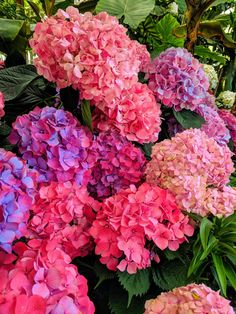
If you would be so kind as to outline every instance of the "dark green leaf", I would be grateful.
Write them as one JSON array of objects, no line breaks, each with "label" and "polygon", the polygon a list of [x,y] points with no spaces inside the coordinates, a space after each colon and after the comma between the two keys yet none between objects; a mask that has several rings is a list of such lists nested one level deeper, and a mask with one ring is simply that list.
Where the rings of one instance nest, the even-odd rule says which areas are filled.
[{"label": "dark green leaf", "polygon": [[215,268],[219,281],[221,289],[222,294],[226,297],[227,295],[226,289],[227,285],[226,274],[224,264],[221,256],[214,254],[212,254],[213,261]]},{"label": "dark green leaf", "polygon": [[204,250],[206,250],[209,236],[210,232],[212,229],[213,225],[211,221],[206,218],[203,218],[203,219],[200,226],[200,237],[202,245]]},{"label": "dark green leaf", "polygon": [[197,55],[197,56],[205,59],[209,59],[213,61],[219,62],[220,64],[224,65],[226,64],[227,58],[221,54],[217,52],[213,51],[212,51],[207,47],[200,45],[198,46],[196,46],[194,50],[194,54]]},{"label": "dark green leaf", "polygon": [[0,18],[0,36],[2,39],[11,41],[15,39],[22,27],[24,23],[24,21],[22,20],[10,19],[6,19]]},{"label": "dark green leaf", "polygon": [[84,124],[92,131],[92,120],[91,109],[90,104],[88,100],[83,100],[81,104],[81,110]]},{"label": "dark green leaf", "polygon": [[200,259],[202,261],[216,248],[218,243],[219,243],[219,241],[216,237],[212,235],[210,238],[208,243],[207,244],[206,250],[205,248],[204,251],[201,256]]},{"label": "dark green leaf", "polygon": [[204,118],[203,118],[196,113],[192,111],[184,109],[183,110],[176,112],[178,111],[173,110],[173,113],[176,119],[181,125],[182,127],[186,129],[193,128],[201,128],[201,127],[205,122]]},{"label": "dark green leaf", "polygon": [[6,123],[2,122],[0,122],[0,137],[6,137],[10,134],[11,130],[11,126],[10,128]]},{"label": "dark green leaf", "polygon": [[96,8],[96,12],[100,12],[105,11],[109,13],[109,14],[117,17],[118,18],[122,18],[120,17],[124,16],[124,23],[129,25],[129,26],[133,28],[137,28],[140,23],[145,20],[145,19],[153,9],[155,5],[155,0],[135,0],[137,1],[129,0],[99,0],[97,5]]},{"label": "dark green leaf", "polygon": [[185,0],[178,0],[176,1],[178,5],[178,10],[181,11],[179,12],[183,14],[185,12],[186,8],[186,4]]},{"label": "dark green leaf", "polygon": [[143,269],[145,270],[138,270],[136,274],[132,274],[132,275],[126,272],[117,272],[118,277],[119,281],[124,288],[128,293],[128,306],[129,306],[132,300],[133,296],[140,296],[147,292],[150,286],[149,270],[147,269]]},{"label": "dark green leaf", "polygon": [[235,270],[232,266],[231,264],[227,263],[224,264],[224,265],[226,273],[226,275],[227,277],[234,289],[236,292],[236,274]]},{"label": "dark green leaf", "polygon": [[106,280],[113,279],[115,277],[115,273],[114,272],[107,269],[107,267],[98,262],[94,265],[94,270],[96,274],[99,279],[97,285],[96,283],[95,289],[103,282]]}]

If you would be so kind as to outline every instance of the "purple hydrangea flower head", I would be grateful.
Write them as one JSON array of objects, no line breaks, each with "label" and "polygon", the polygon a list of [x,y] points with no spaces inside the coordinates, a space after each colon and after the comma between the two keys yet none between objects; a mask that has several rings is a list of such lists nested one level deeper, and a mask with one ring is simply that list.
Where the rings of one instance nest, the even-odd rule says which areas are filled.
[{"label": "purple hydrangea flower head", "polygon": [[13,241],[25,235],[27,231],[26,224],[29,217],[29,211],[34,201],[34,197],[37,187],[38,179],[38,175],[37,171],[29,169],[24,161],[20,159],[12,153],[3,149],[0,149],[0,247],[6,251],[11,253],[12,243]]},{"label": "purple hydrangea flower head", "polygon": [[54,181],[63,182],[74,179],[80,185],[85,184],[89,181],[91,168],[96,159],[91,149],[93,140],[91,132],[85,127],[81,126],[77,119],[69,112],[51,107],[46,107],[42,109],[37,107],[29,113],[18,117],[13,124],[13,130],[9,138],[11,143],[18,144],[19,150],[25,160],[27,160],[28,164],[36,169],[40,172],[40,181],[45,182]]},{"label": "purple hydrangea flower head", "polygon": [[220,109],[218,112],[220,116],[226,125],[229,131],[230,131],[230,135],[234,145],[234,152],[236,155],[236,116],[235,116],[228,110],[224,109]]},{"label": "purple hydrangea flower head", "polygon": [[147,77],[149,80],[149,88],[154,91],[157,101],[160,102],[169,107],[173,107],[177,112],[184,108],[186,109],[195,110],[204,100],[208,96],[207,94],[209,87],[209,82],[202,65],[186,49],[180,48],[169,48],[153,60],[148,67],[147,72]]}]

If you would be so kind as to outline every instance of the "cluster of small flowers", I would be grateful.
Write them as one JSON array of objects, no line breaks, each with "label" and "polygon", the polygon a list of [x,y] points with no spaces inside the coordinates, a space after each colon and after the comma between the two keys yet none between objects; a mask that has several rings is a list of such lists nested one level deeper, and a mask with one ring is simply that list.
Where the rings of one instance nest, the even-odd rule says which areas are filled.
[{"label": "cluster of small flowers", "polygon": [[233,107],[235,101],[236,95],[236,93],[231,91],[224,91],[219,94],[219,95],[216,99],[216,103],[217,107],[221,108],[230,109]]},{"label": "cluster of small flowers", "polygon": [[96,159],[91,148],[92,144],[92,133],[85,127],[80,125],[77,119],[69,112],[60,109],[58,110],[52,107],[45,107],[41,109],[37,107],[28,114],[18,117],[12,126],[13,128],[9,138],[10,142],[18,145],[20,153],[22,154],[23,159],[27,160],[29,165],[40,172],[40,181],[45,182],[56,181],[63,182],[74,179],[79,184],[85,184],[89,181],[91,170]]},{"label": "cluster of small flowers", "polygon": [[65,11],[59,10],[57,14],[36,25],[34,36],[30,43],[37,56],[35,62],[38,72],[50,81],[55,81],[60,88],[72,85],[76,89],[80,90],[81,98],[91,100],[106,116],[109,123],[119,129],[121,133],[129,139],[142,143],[157,141],[160,128],[160,107],[156,102],[152,92],[146,86],[138,82],[138,73],[151,59],[145,47],[127,36],[125,28],[119,24],[118,20],[104,12],[94,16],[90,13],[80,14],[77,9],[70,7]]},{"label": "cluster of small flowers", "polygon": [[170,48],[163,52],[150,63],[147,68],[147,72],[146,77],[150,80],[148,85],[152,91],[153,90],[158,102],[160,102],[169,107],[173,107],[177,112],[185,108],[186,109],[195,110],[199,104],[202,104],[208,96],[209,82],[202,65],[186,49],[178,48]]},{"label": "cluster of small flowers", "polygon": [[42,314],[56,314],[60,313],[81,314],[93,314],[95,310],[93,304],[87,296],[88,289],[86,279],[78,273],[76,266],[70,264],[71,258],[59,248],[56,243],[50,242],[43,240],[31,240],[27,245],[20,242],[13,247],[14,251],[19,257],[14,265],[9,263],[9,259],[1,262],[0,271],[1,276],[0,289],[0,313],[17,314],[33,313]]},{"label": "cluster of small flowers", "polygon": [[[214,139],[209,138],[206,133],[198,129],[190,129],[178,134],[170,140],[168,139],[154,145],[152,152],[152,160],[148,163],[146,171],[146,179],[148,183],[157,185],[170,190],[176,196],[176,200],[179,206],[184,210],[204,216],[210,213],[218,217],[227,216],[233,213],[236,205],[236,192],[233,188],[224,186],[229,182],[229,175],[234,171],[233,163],[231,159],[232,154],[227,146],[219,146]],[[228,205],[225,208],[222,204]],[[209,203],[212,198],[212,204]]]},{"label": "cluster of small flowers", "polygon": [[220,295],[219,291],[215,291],[203,284],[189,284],[189,285],[181,287],[176,288],[171,291],[165,293],[161,293],[157,298],[146,301],[145,306],[145,310],[144,314],[182,314],[186,313],[192,314],[196,313],[207,314],[211,313],[218,314],[234,314],[234,309],[230,306],[230,302]]},{"label": "cluster of small flowers", "polygon": [[2,92],[0,92],[0,118],[4,116],[5,115],[4,108],[4,96]]},{"label": "cluster of small flowers", "polygon": [[194,230],[189,221],[188,217],[183,214],[176,204],[174,196],[168,191],[160,188],[151,186],[144,182],[138,189],[133,186],[126,190],[122,190],[112,197],[108,198],[103,202],[101,211],[98,212],[96,219],[93,223],[90,232],[96,242],[95,253],[101,256],[100,261],[104,264],[111,270],[119,269],[121,271],[127,270],[130,274],[135,273],[137,269],[141,269],[149,267],[152,259],[159,263],[159,257],[156,252],[157,248],[163,250],[167,248],[174,251],[178,249],[180,244],[187,240],[185,236],[191,236]]},{"label": "cluster of small flowers", "polygon": [[232,140],[234,144],[234,152],[236,155],[236,117],[229,111],[225,109],[221,109],[218,111],[220,116],[226,125],[230,132],[230,135]]},{"label": "cluster of small flowers", "polygon": [[97,198],[102,199],[100,198],[108,197],[118,192],[122,189],[128,188],[130,184],[136,184],[140,183],[144,175],[144,168],[146,160],[140,149],[135,147],[133,144],[123,137],[115,130],[110,129],[109,131],[101,132],[94,141],[93,147],[96,151],[97,159],[92,171],[92,175],[88,187],[89,191]]},{"label": "cluster of small flowers", "polygon": [[214,89],[213,90],[217,87],[218,81],[218,75],[214,67],[214,66],[207,64],[203,64],[203,68],[206,75],[209,81],[210,87],[210,89]]},{"label": "cluster of small flowers", "polygon": [[11,252],[12,246],[12,242],[16,239],[18,239],[26,234],[27,230],[26,224],[29,218],[29,210],[31,209],[37,189],[38,175],[36,171],[28,169],[25,163],[12,153],[3,149],[0,149],[0,247],[9,252]]},{"label": "cluster of small flowers", "polygon": [[80,256],[86,256],[93,248],[93,244],[92,239],[89,233],[89,229],[96,216],[96,213],[100,207],[99,203],[89,196],[86,187],[80,187],[70,182],[62,183],[52,182],[51,184],[43,187],[39,190],[39,196],[32,207],[32,217],[28,224],[28,227],[31,232],[31,237],[47,239],[51,241],[55,240],[60,247],[72,258]]}]

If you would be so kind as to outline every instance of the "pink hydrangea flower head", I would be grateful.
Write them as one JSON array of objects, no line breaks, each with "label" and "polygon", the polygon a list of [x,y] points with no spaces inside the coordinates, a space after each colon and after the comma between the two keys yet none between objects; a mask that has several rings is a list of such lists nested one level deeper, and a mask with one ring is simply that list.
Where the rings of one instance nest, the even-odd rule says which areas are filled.
[{"label": "pink hydrangea flower head", "polygon": [[80,14],[78,10],[72,7],[68,7],[65,11],[59,9],[56,15],[48,18],[43,22],[37,23],[33,37],[30,42],[32,49],[37,55],[35,62],[38,72],[50,81],[56,82],[59,88],[63,88],[71,85],[76,89],[80,89],[82,98],[93,100],[96,102],[106,99],[107,103],[118,95],[122,89],[130,86],[138,80],[138,72],[150,59],[149,54],[144,46],[135,41],[131,40],[126,33],[126,28],[119,24],[118,20],[104,12],[94,15],[90,13]]},{"label": "pink hydrangea flower head", "polygon": [[147,72],[147,77],[149,80],[149,87],[154,91],[157,101],[160,102],[169,107],[173,107],[177,112],[184,108],[186,109],[195,110],[204,100],[208,96],[207,92],[209,88],[209,82],[202,66],[197,59],[194,58],[186,49],[180,48],[170,48],[163,52],[150,63]]},{"label": "pink hydrangea flower head", "polygon": [[89,181],[91,169],[96,159],[91,149],[92,143],[92,133],[85,127],[80,125],[76,118],[69,112],[51,107],[45,107],[42,109],[36,107],[33,111],[17,118],[13,125],[13,129],[9,138],[11,143],[18,144],[19,150],[22,155],[23,159],[27,160],[28,164],[38,170],[41,173],[40,180],[45,182],[54,181],[63,182],[74,179],[79,184],[85,184]]},{"label": "pink hydrangea flower head", "polygon": [[123,137],[116,130],[112,129],[109,131],[101,132],[94,141],[94,148],[97,153],[97,160],[92,172],[92,178],[89,183],[89,190],[92,194],[99,198],[109,197],[122,189],[128,188],[132,184],[139,184],[144,176],[144,168],[146,160],[140,149],[135,147],[133,144]]},{"label": "pink hydrangea flower head", "polygon": [[219,291],[215,291],[203,284],[189,284],[189,285],[181,287],[176,288],[171,291],[160,294],[157,298],[146,301],[145,306],[145,310],[144,314],[180,314],[184,313],[199,314],[197,313],[206,314],[212,313],[217,314],[234,314],[234,310],[229,301],[220,295]]},{"label": "pink hydrangea flower head", "polygon": [[44,240],[31,240],[27,246],[23,244],[15,250],[18,255],[18,259],[15,265],[12,265],[10,269],[5,266],[0,267],[1,280],[0,303],[0,313],[18,314],[29,313],[41,314],[50,313],[56,314],[65,312],[65,307],[68,314],[78,314],[82,313],[89,314],[93,314],[95,310],[93,304],[87,296],[88,289],[86,279],[78,273],[76,266],[70,264],[71,258],[59,248],[56,243],[50,243]]},{"label": "pink hydrangea flower head", "polygon": [[[198,129],[190,129],[179,133],[170,140],[165,140],[153,146],[152,155],[152,159],[148,164],[146,170],[146,180],[151,184],[155,184],[168,189],[176,196],[176,200],[179,206],[184,210],[194,212],[204,216],[209,213],[208,207],[206,203],[207,197],[207,188],[216,188],[220,190],[229,182],[229,177],[234,169],[231,158],[232,154],[227,146],[221,146],[213,139],[208,137],[205,132]],[[218,212],[212,212],[213,214],[221,216],[233,213],[231,204],[223,213],[221,208]]]},{"label": "pink hydrangea flower head", "polygon": [[90,231],[96,243],[95,252],[97,255],[101,255],[100,261],[104,264],[111,270],[127,271],[132,274],[139,269],[148,268],[151,264],[151,260],[160,261],[157,252],[157,248],[163,250],[167,248],[174,251],[178,249],[180,244],[187,240],[186,236],[191,236],[193,233],[193,228],[189,222],[188,217],[184,215],[176,205],[174,196],[167,190],[151,186],[144,182],[138,189],[132,184],[129,189],[122,190],[115,195],[103,201],[102,208],[98,213]]},{"label": "pink hydrangea flower head", "polygon": [[0,151],[0,248],[2,248],[8,252],[11,252],[13,241],[25,235],[27,231],[26,224],[29,217],[29,211],[33,203],[37,188],[38,174],[35,170],[29,170],[24,161],[23,161],[14,154],[1,148]]},{"label": "pink hydrangea flower head", "polygon": [[5,115],[4,108],[4,96],[2,92],[0,92],[0,118],[4,116]]},{"label": "pink hydrangea flower head", "polygon": [[32,208],[32,217],[28,223],[28,227],[31,232],[31,237],[35,237],[46,238],[51,241],[56,240],[57,244],[72,258],[79,256],[86,256],[93,248],[93,243],[90,235],[89,230],[96,216],[96,212],[100,206],[93,198],[89,196],[85,187],[80,187],[74,183],[69,182],[63,183],[52,182],[52,183],[41,188],[39,192],[39,196]]},{"label": "pink hydrangea flower head", "polygon": [[234,152],[236,155],[236,116],[235,116],[229,111],[225,109],[220,109],[218,112],[220,116],[226,125],[230,132],[230,135],[232,140],[234,144]]},{"label": "pink hydrangea flower head", "polygon": [[161,115],[160,104],[157,104],[151,90],[144,84],[138,82],[131,87],[130,89],[122,91],[119,96],[109,103],[101,102],[95,105],[106,115],[101,117],[96,126],[101,130],[108,130],[111,125],[116,127],[120,132],[121,135],[126,137],[129,141],[136,141],[142,144],[143,143],[153,142],[157,141],[161,123],[160,116]]}]

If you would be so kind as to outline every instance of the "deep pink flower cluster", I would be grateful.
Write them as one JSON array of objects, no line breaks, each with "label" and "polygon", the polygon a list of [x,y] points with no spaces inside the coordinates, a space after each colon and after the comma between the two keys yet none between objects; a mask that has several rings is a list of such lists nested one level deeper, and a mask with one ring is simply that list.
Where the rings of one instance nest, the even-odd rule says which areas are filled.
[{"label": "deep pink flower cluster", "polygon": [[0,118],[4,116],[5,115],[4,108],[4,96],[2,92],[0,92]]},{"label": "deep pink flower cluster", "polygon": [[88,186],[90,192],[98,198],[102,198],[110,196],[122,189],[128,188],[132,184],[139,184],[144,176],[144,168],[146,159],[140,149],[135,147],[134,145],[116,131],[111,129],[110,131],[102,132],[99,135],[94,141],[94,145],[93,147],[96,151],[97,159],[92,171],[92,176]]},{"label": "deep pink flower cluster", "polygon": [[72,7],[68,7],[65,11],[59,9],[56,15],[48,18],[43,23],[37,23],[33,37],[30,44],[37,56],[34,61],[38,72],[50,81],[56,82],[59,88],[63,88],[71,85],[76,89],[80,89],[82,98],[93,100],[97,102],[106,99],[108,103],[115,97],[119,95],[122,89],[127,88],[134,82],[138,80],[137,76],[141,66],[141,61],[147,63],[150,59],[147,49],[136,41],[131,40],[126,33],[127,30],[121,25],[115,17],[110,16],[104,12],[94,16],[90,13],[80,14],[76,8]]},{"label": "deep pink flower cluster", "polygon": [[88,195],[86,187],[80,187],[74,183],[69,182],[63,183],[52,182],[51,184],[41,188],[39,191],[39,196],[36,200],[32,208],[32,217],[28,224],[28,228],[31,230],[31,237],[42,238],[46,238],[51,241],[55,240],[60,247],[72,258],[87,255],[93,248],[93,243],[89,233],[89,229],[96,216],[96,213],[101,205]]},{"label": "deep pink flower cluster", "polygon": [[209,98],[208,92],[209,86],[209,82],[202,65],[186,49],[178,48],[170,48],[163,52],[150,63],[147,69],[147,77],[149,80],[149,86],[155,93],[157,101],[160,102],[169,107],[173,107],[177,112],[184,108],[186,109],[195,110],[198,106],[200,104],[204,103],[205,98]]},{"label": "deep pink flower cluster", "polygon": [[193,227],[190,225],[188,217],[183,215],[175,203],[175,199],[171,193],[166,190],[143,183],[138,189],[132,184],[128,190],[123,190],[103,202],[101,211],[99,211],[90,231],[96,243],[95,253],[101,256],[100,261],[104,264],[111,270],[119,269],[121,272],[126,270],[131,274],[136,272],[137,270],[149,267],[152,260],[159,261],[157,252],[157,248],[163,250],[167,248],[174,251],[178,249],[180,244],[188,239],[185,237],[193,235]]},{"label": "deep pink flower cluster", "polygon": [[13,240],[20,238],[26,234],[26,224],[29,217],[29,211],[31,208],[34,201],[34,196],[36,192],[38,179],[38,174],[36,171],[28,169],[24,161],[21,161],[17,156],[10,152],[0,148],[0,248],[2,248],[8,252],[11,252]]},{"label": "deep pink flower cluster", "polygon": [[[146,178],[147,182],[169,189],[176,197],[177,202],[182,209],[190,212],[194,212],[203,216],[211,213],[220,217],[232,214],[236,205],[236,191],[229,187],[226,189],[225,185],[229,182],[229,177],[234,169],[231,158],[232,154],[227,146],[219,146],[214,139],[208,137],[205,132],[198,129],[190,129],[178,134],[170,140],[165,140],[153,146],[152,155],[152,160],[148,163],[146,171]],[[222,201],[229,206],[222,206]],[[208,204],[211,198],[213,203]],[[221,200],[224,195],[225,199]]]},{"label": "deep pink flower cluster", "polygon": [[136,141],[140,143],[154,142],[157,141],[161,123],[160,116],[161,114],[160,105],[156,103],[155,99],[151,90],[144,84],[136,83],[128,90],[123,90],[118,97],[113,99],[110,103],[102,102],[98,103],[97,106],[105,115],[103,117],[99,111],[99,118],[96,125],[100,130],[109,130],[111,126],[116,127],[119,131],[121,135],[126,137],[129,141]]},{"label": "deep pink flower cluster", "polygon": [[54,181],[64,182],[73,179],[79,184],[85,184],[89,181],[91,169],[94,164],[96,158],[91,150],[92,142],[92,134],[86,127],[82,126],[72,114],[61,109],[58,110],[52,107],[45,107],[41,109],[37,107],[29,113],[18,117],[13,124],[13,129],[9,138],[11,143],[18,144],[19,150],[22,155],[23,159],[27,160],[28,164],[39,171],[41,175],[39,180],[47,182]]},{"label": "deep pink flower cluster", "polygon": [[189,285],[181,287],[176,288],[168,292],[162,293],[155,299],[148,300],[145,304],[145,310],[144,314],[207,314],[211,313],[218,314],[234,314],[233,307],[230,306],[230,301],[229,301],[220,295],[219,291],[215,291],[203,284],[189,284]]},{"label": "deep pink flower cluster", "polygon": [[70,264],[71,258],[59,248],[57,247],[56,243],[39,240],[31,240],[28,247],[22,243],[18,243],[14,248],[19,257],[15,265],[4,265],[0,267],[0,273],[1,277],[0,286],[0,313],[17,314],[33,313],[42,314],[57,314],[61,313],[76,314],[93,314],[95,310],[93,304],[87,296],[88,289],[86,279],[78,273],[76,266]]},{"label": "deep pink flower cluster", "polygon": [[218,112],[221,118],[222,118],[230,132],[230,135],[232,140],[234,144],[234,152],[236,155],[236,117],[229,111],[225,109],[220,109]]}]

